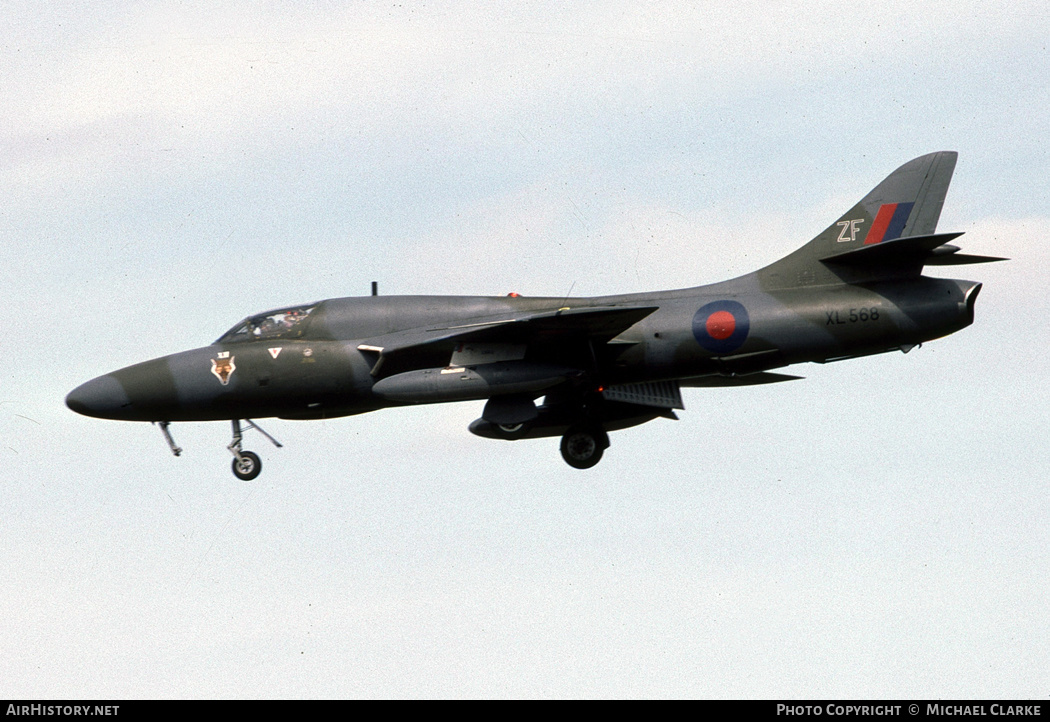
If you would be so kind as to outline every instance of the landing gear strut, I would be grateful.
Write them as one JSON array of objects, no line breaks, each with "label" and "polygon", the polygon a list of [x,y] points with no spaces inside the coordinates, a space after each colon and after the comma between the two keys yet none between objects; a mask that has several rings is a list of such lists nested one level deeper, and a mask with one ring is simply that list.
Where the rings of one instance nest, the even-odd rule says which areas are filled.
[{"label": "landing gear strut", "polygon": [[171,422],[167,421],[158,422],[163,435],[175,457],[181,456],[182,449],[176,445],[170,432],[168,426],[169,428]]},{"label": "landing gear strut", "polygon": [[[254,479],[260,474],[262,465],[260,457],[253,452],[242,450],[242,443],[241,420],[231,419],[233,438],[228,448],[234,457],[232,465],[233,474],[245,482]],[[169,430],[170,422],[166,421],[156,422],[159,426],[164,437],[170,449],[175,456],[181,456],[182,448],[176,445]],[[278,448],[283,447],[281,443],[250,419],[244,419],[248,426],[257,430]]]},{"label": "landing gear strut", "polygon": [[596,465],[601,459],[604,451],[609,445],[608,435],[600,428],[583,426],[570,429],[561,439],[561,453],[565,461],[571,466],[578,469],[587,469]]},{"label": "landing gear strut", "polygon": [[[227,447],[233,455],[232,470],[235,476],[244,481],[254,480],[261,473],[262,463],[260,457],[253,452],[243,450],[241,445],[242,439],[240,419],[231,420],[233,439]],[[259,431],[278,448],[283,447],[279,442],[250,419],[244,419],[249,427]]]}]

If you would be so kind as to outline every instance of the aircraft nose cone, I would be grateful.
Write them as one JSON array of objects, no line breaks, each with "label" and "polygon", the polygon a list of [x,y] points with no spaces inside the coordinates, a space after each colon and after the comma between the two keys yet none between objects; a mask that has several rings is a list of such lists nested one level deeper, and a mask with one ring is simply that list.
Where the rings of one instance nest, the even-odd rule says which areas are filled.
[{"label": "aircraft nose cone", "polygon": [[121,419],[131,404],[121,384],[112,375],[105,375],[87,382],[78,387],[68,394],[66,398],[66,404],[72,411],[84,415],[100,418]]}]

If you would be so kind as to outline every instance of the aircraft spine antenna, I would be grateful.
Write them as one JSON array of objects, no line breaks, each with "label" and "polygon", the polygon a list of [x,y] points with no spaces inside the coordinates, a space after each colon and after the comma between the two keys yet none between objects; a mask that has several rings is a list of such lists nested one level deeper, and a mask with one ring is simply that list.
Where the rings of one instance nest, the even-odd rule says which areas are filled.
[{"label": "aircraft spine antenna", "polygon": [[565,296],[561,305],[564,309],[566,303],[567,303],[575,286],[576,282],[575,279],[570,286],[570,288]]}]

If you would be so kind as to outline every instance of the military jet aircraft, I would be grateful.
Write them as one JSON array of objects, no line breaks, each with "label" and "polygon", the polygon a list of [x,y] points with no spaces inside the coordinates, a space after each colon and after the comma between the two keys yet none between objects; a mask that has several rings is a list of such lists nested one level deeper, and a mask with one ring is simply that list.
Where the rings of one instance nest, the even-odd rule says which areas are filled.
[{"label": "military jet aircraft", "polygon": [[97,418],[157,422],[174,455],[181,453],[169,431],[170,422],[231,420],[234,475],[248,481],[261,473],[259,456],[242,448],[242,421],[281,446],[251,419],[270,417],[301,420],[340,417],[393,406],[485,399],[484,411],[468,430],[485,438],[513,440],[560,436],[563,460],[579,470],[595,466],[609,445],[608,432],[675,415],[683,407],[681,387],[717,387],[772,383],[799,378],[773,371],[795,363],[836,361],[896,350],[904,351],[971,325],[980,283],[923,276],[923,267],[978,263],[1005,259],[963,254],[950,242],[963,234],[934,232],[958,156],[948,151],[921,156],[903,165],[810,242],[767,267],[727,282],[677,290],[587,298],[384,296],[374,295],[326,300],[248,316],[208,346],[152,360],[103,375],[76,388],[65,399],[70,410]]}]

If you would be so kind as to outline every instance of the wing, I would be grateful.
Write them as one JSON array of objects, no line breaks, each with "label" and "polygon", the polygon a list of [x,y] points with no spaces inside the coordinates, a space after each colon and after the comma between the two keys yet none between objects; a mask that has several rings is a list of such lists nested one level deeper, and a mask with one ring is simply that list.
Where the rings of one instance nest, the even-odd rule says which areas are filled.
[{"label": "wing", "polygon": [[586,369],[596,362],[596,356],[615,356],[630,344],[609,344],[612,339],[656,310],[658,306],[600,306],[594,307],[568,308],[509,316],[478,318],[447,326],[411,329],[365,340],[357,348],[372,361],[372,375],[378,379],[412,370],[448,366],[457,352],[470,345],[485,347],[491,352],[491,362],[522,359],[527,354],[533,359]]}]

